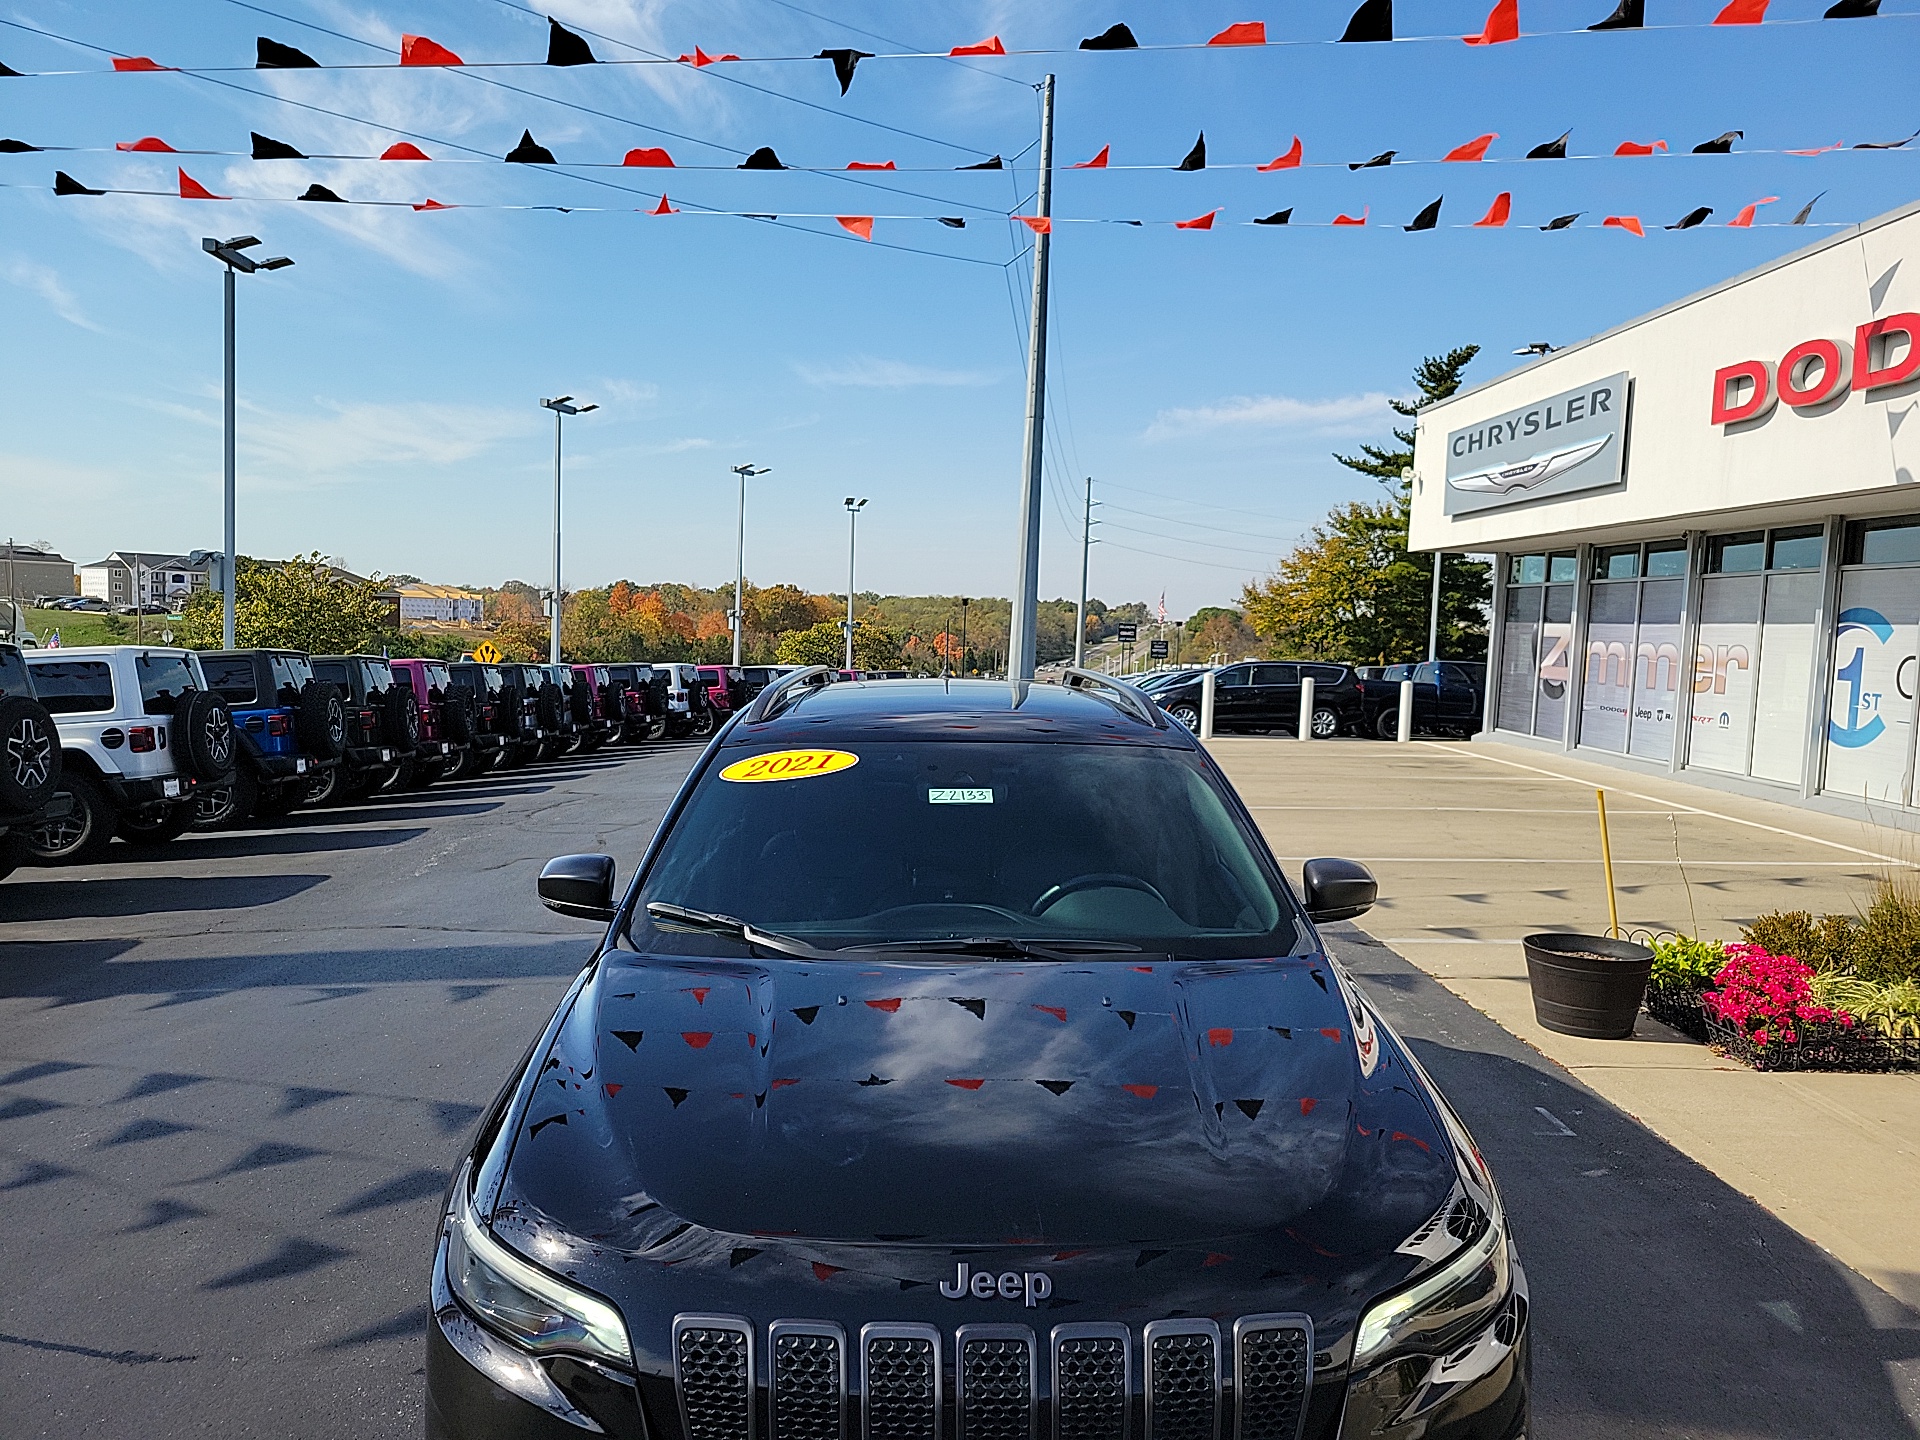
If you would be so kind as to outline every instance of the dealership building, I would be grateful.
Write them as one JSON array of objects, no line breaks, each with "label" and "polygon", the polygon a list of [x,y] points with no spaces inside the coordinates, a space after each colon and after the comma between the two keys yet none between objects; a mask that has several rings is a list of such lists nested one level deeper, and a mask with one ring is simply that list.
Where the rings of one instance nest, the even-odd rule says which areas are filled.
[{"label": "dealership building", "polygon": [[1878,218],[1427,408],[1418,419],[1411,538],[1414,549],[1496,556],[1484,736],[1920,829],[1915,713],[1920,649],[1920,203]]}]

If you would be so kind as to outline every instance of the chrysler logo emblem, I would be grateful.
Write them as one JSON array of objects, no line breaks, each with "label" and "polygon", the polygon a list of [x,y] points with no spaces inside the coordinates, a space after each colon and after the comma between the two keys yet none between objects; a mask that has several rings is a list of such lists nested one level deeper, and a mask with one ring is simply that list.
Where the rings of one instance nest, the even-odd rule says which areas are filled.
[{"label": "chrysler logo emblem", "polygon": [[1614,437],[1605,436],[1562,449],[1539,453],[1524,460],[1449,479],[1447,483],[1454,489],[1471,493],[1513,494],[1530,490],[1571,471],[1601,453]]}]

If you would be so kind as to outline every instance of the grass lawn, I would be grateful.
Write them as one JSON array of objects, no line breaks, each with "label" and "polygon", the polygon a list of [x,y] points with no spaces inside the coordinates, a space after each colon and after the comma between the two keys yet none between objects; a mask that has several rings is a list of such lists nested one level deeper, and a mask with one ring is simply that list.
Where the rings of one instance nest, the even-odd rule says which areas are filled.
[{"label": "grass lawn", "polygon": [[108,614],[51,610],[27,607],[25,611],[27,629],[45,643],[57,630],[63,646],[68,647],[135,643],[137,636],[148,643],[159,644],[161,633],[173,623],[167,617],[155,615],[140,618],[138,632],[135,618]]}]

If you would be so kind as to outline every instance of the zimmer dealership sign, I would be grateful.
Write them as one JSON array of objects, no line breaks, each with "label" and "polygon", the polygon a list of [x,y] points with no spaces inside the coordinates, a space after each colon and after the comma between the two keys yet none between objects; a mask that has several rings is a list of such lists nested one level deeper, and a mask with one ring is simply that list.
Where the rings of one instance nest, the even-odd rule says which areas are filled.
[{"label": "zimmer dealership sign", "polygon": [[1451,432],[1447,437],[1445,514],[1452,515],[1620,484],[1623,473],[1630,377],[1623,372]]}]

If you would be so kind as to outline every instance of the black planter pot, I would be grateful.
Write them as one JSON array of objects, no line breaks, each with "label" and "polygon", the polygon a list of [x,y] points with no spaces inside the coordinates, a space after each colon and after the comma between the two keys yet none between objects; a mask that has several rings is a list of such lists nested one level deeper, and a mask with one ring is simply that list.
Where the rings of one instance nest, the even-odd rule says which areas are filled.
[{"label": "black planter pot", "polygon": [[1540,933],[1524,937],[1523,942],[1536,1017],[1542,1026],[1555,1032],[1588,1038],[1621,1039],[1630,1037],[1645,994],[1654,953],[1643,945],[1605,937],[1567,933]]}]

